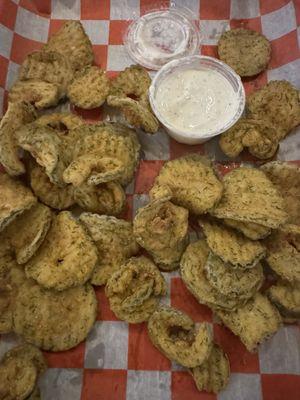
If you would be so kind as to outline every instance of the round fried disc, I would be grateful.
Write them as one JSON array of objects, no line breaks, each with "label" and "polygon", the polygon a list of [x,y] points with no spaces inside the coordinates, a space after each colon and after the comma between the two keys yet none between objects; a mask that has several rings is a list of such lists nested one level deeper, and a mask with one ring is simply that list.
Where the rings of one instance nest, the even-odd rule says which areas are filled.
[{"label": "round fried disc", "polygon": [[299,319],[300,317],[300,284],[295,285],[291,285],[283,281],[279,281],[274,285],[269,288],[267,292],[268,297],[273,304],[277,307],[280,313],[283,317]]},{"label": "round fried disc", "polygon": [[26,343],[24,344],[23,344],[13,348],[7,352],[5,354],[3,359],[4,361],[9,359],[16,358],[21,359],[29,363],[33,363],[35,366],[37,370],[38,375],[39,375],[43,374],[46,370],[47,368],[47,364],[42,352],[36,347],[30,344]]},{"label": "round fried disc", "polygon": [[271,233],[271,229],[262,225],[256,224],[257,223],[245,222],[227,218],[226,217],[223,221],[226,225],[233,228],[242,233],[248,238],[254,240],[264,239],[266,237]]}]

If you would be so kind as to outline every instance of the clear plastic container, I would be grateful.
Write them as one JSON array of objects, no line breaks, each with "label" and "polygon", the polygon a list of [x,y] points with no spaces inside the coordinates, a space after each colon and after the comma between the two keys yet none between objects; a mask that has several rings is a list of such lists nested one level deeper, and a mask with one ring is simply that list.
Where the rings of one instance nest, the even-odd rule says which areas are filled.
[{"label": "clear plastic container", "polygon": [[[172,61],[161,68],[157,73],[153,80],[149,90],[149,98],[152,109],[158,119],[165,128],[171,137],[173,137],[177,142],[188,144],[198,144],[203,143],[229,129],[241,116],[244,110],[245,104],[245,94],[243,85],[239,76],[226,64],[212,57],[195,55]],[[222,75],[228,82],[233,89],[235,100],[235,106],[234,111],[228,120],[224,121],[224,124],[220,121],[218,129],[209,131],[204,129],[196,132],[192,132],[188,130],[179,129],[163,116],[159,109],[156,99],[157,91],[160,85],[164,79],[172,74],[176,71],[186,69],[213,70]]]},{"label": "clear plastic container", "polygon": [[123,39],[126,48],[131,58],[141,65],[152,70],[157,70],[170,61],[190,55],[195,54],[199,52],[200,36],[198,27],[199,23],[198,18],[188,9],[183,7],[181,8],[171,7],[168,9],[158,10],[149,12],[131,23],[126,32]]}]

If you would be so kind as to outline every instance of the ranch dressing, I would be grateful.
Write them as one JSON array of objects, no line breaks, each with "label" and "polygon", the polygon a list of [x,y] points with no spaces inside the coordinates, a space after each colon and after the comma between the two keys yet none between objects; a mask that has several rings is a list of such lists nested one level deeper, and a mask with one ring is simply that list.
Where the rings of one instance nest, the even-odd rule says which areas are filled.
[{"label": "ranch dressing", "polygon": [[192,135],[201,135],[205,136],[222,128],[233,118],[239,106],[239,100],[238,96],[229,82],[222,74],[215,70],[207,69],[180,69],[174,71],[163,79],[160,82],[155,95],[155,101],[158,111],[167,123],[177,129]]}]

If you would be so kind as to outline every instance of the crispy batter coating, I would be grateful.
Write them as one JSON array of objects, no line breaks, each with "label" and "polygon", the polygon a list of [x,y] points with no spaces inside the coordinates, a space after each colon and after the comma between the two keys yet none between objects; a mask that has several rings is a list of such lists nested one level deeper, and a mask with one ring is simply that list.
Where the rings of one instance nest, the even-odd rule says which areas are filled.
[{"label": "crispy batter coating", "polygon": [[38,203],[28,210],[24,212],[19,216],[6,228],[5,233],[9,238],[11,245],[14,250],[17,263],[22,264],[26,263],[36,252],[44,240],[47,233],[50,227],[52,219],[52,211],[46,206],[40,203]]},{"label": "crispy batter coating", "polygon": [[91,66],[80,70],[75,76],[68,88],[67,95],[71,103],[72,103],[78,107],[85,109],[92,109],[101,106],[105,101],[109,93],[110,89],[110,81],[106,75],[105,71],[96,66]]},{"label": "crispy batter coating", "polygon": [[222,294],[213,287],[206,278],[205,271],[205,267],[210,251],[204,239],[199,241],[189,244],[180,261],[181,276],[189,291],[195,296],[199,303],[207,305],[213,308],[221,308],[227,310],[231,310],[235,308],[244,301],[236,297],[231,298]]},{"label": "crispy batter coating", "polygon": [[223,221],[226,225],[235,229],[244,234],[244,236],[248,237],[249,239],[256,240],[262,239],[266,237],[271,233],[271,229],[262,225],[257,224],[255,223],[239,221],[227,218],[226,217]]},{"label": "crispy batter coating", "polygon": [[193,377],[198,390],[203,391],[209,392],[217,394],[218,393],[225,388],[229,380],[230,372],[230,366],[228,358],[225,352],[217,344],[213,343],[213,346],[210,354],[207,360],[202,363],[201,365],[194,368],[190,371]]},{"label": "crispy batter coating", "polygon": [[33,105],[38,109],[42,109],[57,105],[60,95],[59,91],[59,87],[57,84],[46,82],[42,80],[36,79],[29,79],[31,80],[19,81],[21,80],[16,81],[14,85],[10,89],[8,98],[9,102],[13,103],[21,101],[24,101]]},{"label": "crispy batter coating", "polygon": [[56,113],[46,114],[42,115],[35,121],[38,125],[51,127],[57,131],[63,137],[67,136],[70,132],[69,131],[85,124],[84,120],[79,116],[72,113],[64,112],[66,113]]},{"label": "crispy batter coating", "polygon": [[239,336],[241,340],[250,352],[254,352],[259,344],[277,332],[281,325],[282,320],[278,311],[270,302],[268,298],[259,293],[258,293],[244,305],[232,312],[220,310],[216,311],[216,314],[220,317],[222,321],[235,335]]},{"label": "crispy batter coating", "polygon": [[299,91],[291,85],[288,81],[283,80],[281,81],[272,81],[258,90],[252,93],[247,99],[247,107],[252,118],[253,117],[262,119],[268,121],[276,127],[278,140],[285,137],[288,132],[300,124],[300,104]]},{"label": "crispy batter coating", "polygon": [[97,250],[89,235],[86,232],[82,225],[67,211],[63,211],[55,217],[44,241],[35,255],[29,261],[25,267],[27,277],[35,279],[40,285],[46,288],[60,291],[65,289],[83,284],[89,280],[92,274],[98,260],[98,255]]},{"label": "crispy batter coating", "polygon": [[272,183],[261,170],[253,168],[241,167],[233,170],[224,176],[223,180],[224,190],[223,196],[221,200],[211,213],[218,218],[227,218],[247,222],[253,222],[271,228],[277,228],[287,221],[288,216],[284,209],[284,205],[283,198]]},{"label": "crispy batter coating", "polygon": [[70,20],[65,22],[59,30],[49,38],[48,42],[43,49],[48,52],[53,51],[60,53],[68,59],[75,70],[79,70],[83,68],[92,64],[94,57],[92,45],[89,38],[85,32],[83,27],[80,21],[76,20]]},{"label": "crispy batter coating", "polygon": [[173,308],[165,306],[161,306],[151,316],[148,323],[148,334],[153,344],[167,357],[171,360],[176,362],[186,367],[194,368],[207,360],[212,349],[212,336],[211,332],[206,324],[202,324],[196,328],[194,321],[186,314]]},{"label": "crispy batter coating", "polygon": [[271,55],[271,45],[265,36],[255,31],[241,28],[236,28],[224,32],[221,36],[218,43],[218,54],[221,60],[230,66],[241,76],[252,76],[256,75],[267,68]]},{"label": "crispy batter coating", "polygon": [[199,223],[203,230],[206,238],[207,243],[213,253],[214,253],[226,263],[230,263],[234,267],[245,269],[254,267],[258,262],[261,259],[265,256],[266,252],[265,247],[259,242],[250,240],[243,235],[230,228],[212,221],[201,219]]},{"label": "crispy batter coating", "polygon": [[38,375],[42,374],[46,371],[47,367],[47,363],[44,357],[42,352],[36,347],[30,344],[26,343],[25,343],[11,349],[7,352],[5,354],[3,358],[3,361],[13,358],[17,358],[22,359],[27,362],[32,362],[35,366],[37,370]]},{"label": "crispy batter coating", "polygon": [[59,98],[65,97],[67,89],[73,77],[73,69],[68,58],[65,57],[61,54],[55,51],[35,51],[35,52],[28,54],[24,60],[19,70],[19,80],[23,81],[30,80],[41,80],[45,82],[54,84],[58,86],[59,94]]},{"label": "crispy batter coating", "polygon": [[20,175],[25,172],[25,168],[22,162],[19,158],[18,149],[18,144],[14,132],[24,124],[31,122],[36,118],[34,107],[27,103],[21,102],[12,103],[10,102],[7,110],[0,122],[0,162],[3,166],[5,170],[9,175],[14,176]]},{"label": "crispy batter coating", "polygon": [[97,185],[92,185],[84,184],[78,187],[74,187],[74,200],[83,210],[99,214],[113,215],[116,216],[120,214],[124,210],[126,203],[126,195],[124,190],[120,184],[116,182],[110,182]]},{"label": "crispy batter coating", "polygon": [[231,264],[225,262],[220,258],[211,252],[208,257],[207,261],[204,268],[205,270],[206,277],[210,284],[212,286],[220,293],[230,298],[235,297],[241,300],[246,300],[253,296],[253,294],[259,290],[264,280],[264,276],[262,267],[260,263],[250,269],[233,268]]},{"label": "crispy batter coating", "polygon": [[67,209],[75,203],[74,196],[74,189],[72,185],[67,185],[63,187],[60,187],[51,182],[44,169],[37,164],[33,163],[30,167],[29,171],[29,175],[30,185],[34,193],[39,199],[43,203],[55,209],[62,210]]},{"label": "crispy batter coating", "polygon": [[106,284],[108,279],[112,276],[113,273],[119,270],[121,265],[129,258],[137,254],[139,250],[139,247],[134,237],[132,223],[124,220],[111,217],[105,215],[101,216],[96,214],[88,213],[82,213],[79,219],[84,224],[95,243],[99,254],[97,265],[91,277],[91,283],[94,285],[101,285]]},{"label": "crispy batter coating", "polygon": [[178,267],[181,256],[188,242],[188,211],[182,207],[177,206],[173,204],[167,198],[155,200],[144,207],[139,209],[134,221],[134,234],[138,243],[149,252],[153,258],[155,263],[157,263],[162,270],[172,270]]},{"label": "crispy batter coating", "polygon": [[283,281],[279,281],[274,285],[269,288],[267,292],[267,295],[270,300],[278,309],[283,318],[291,318],[300,319],[300,284],[294,286],[287,283]]},{"label": "crispy batter coating", "polygon": [[124,262],[119,268],[107,281],[105,292],[109,300],[111,309],[119,319],[124,320],[130,323],[138,323],[149,320],[148,319],[158,306],[160,296],[165,295],[167,290],[165,280],[153,262],[143,256],[138,257],[133,257]]},{"label": "crispy batter coating", "polygon": [[0,232],[19,215],[25,211],[29,209],[35,204],[37,200],[29,189],[24,186],[20,181],[13,179],[8,175],[4,173],[0,173]]},{"label": "crispy batter coating", "polygon": [[300,226],[300,169],[297,165],[291,164],[284,162],[274,161],[261,166],[261,170],[263,171],[276,187],[282,196],[284,200],[285,209],[289,216],[289,223],[291,224]]},{"label": "crispy batter coating", "polygon": [[53,351],[60,351],[67,350],[76,346],[86,338],[94,323],[96,318],[97,308],[97,300],[92,286],[88,284],[58,292],[43,289],[31,280],[27,280],[21,287],[17,296],[16,302],[16,306],[13,313],[13,321],[14,331],[23,337],[27,342],[31,343],[44,350]]},{"label": "crispy batter coating", "polygon": [[[198,215],[206,212],[210,209],[221,199],[223,188],[222,184],[215,175],[210,163],[207,159],[196,154],[190,155],[166,162],[155,181],[154,185],[150,192],[150,197],[154,199],[169,190],[172,192],[172,202],[187,209],[192,213]],[[165,190],[160,188],[162,187],[169,187]]]},{"label": "crispy batter coating", "polygon": [[300,283],[300,252],[294,244],[290,241],[288,236],[279,232],[275,232],[265,240],[265,242],[267,249],[267,255],[266,260],[271,269],[280,277],[284,280],[293,283]]},{"label": "crispy batter coating", "polygon": [[[139,160],[140,146],[135,132],[131,129],[118,124],[104,122],[102,123],[86,125],[78,128],[83,138],[77,142],[74,149],[73,157],[73,161],[64,172],[64,176],[65,182],[72,183],[75,175],[77,183],[81,176],[86,177],[86,169],[78,169],[78,163],[77,158],[88,155],[95,159],[94,168],[91,168],[91,174],[94,175],[98,172],[102,172],[103,166],[99,160],[103,158],[111,158],[116,159],[123,164],[124,171],[121,177],[117,181],[123,185],[127,185],[132,179]],[[99,164],[100,171],[96,170]]]},{"label": "crispy batter coating", "polygon": [[147,92],[151,84],[151,79],[146,69],[141,66],[137,65],[132,65],[124,70],[120,72],[116,78],[112,80],[111,89],[111,94],[114,95],[121,93],[127,95],[125,96],[132,95],[140,97]]},{"label": "crispy batter coating", "polygon": [[220,137],[219,144],[223,152],[229,157],[235,158],[242,152],[244,148],[248,148],[249,152],[256,157],[262,159],[266,159],[272,157],[277,151],[279,140],[277,137],[277,129],[269,123],[262,120],[246,118],[242,118],[228,130],[223,133]]}]

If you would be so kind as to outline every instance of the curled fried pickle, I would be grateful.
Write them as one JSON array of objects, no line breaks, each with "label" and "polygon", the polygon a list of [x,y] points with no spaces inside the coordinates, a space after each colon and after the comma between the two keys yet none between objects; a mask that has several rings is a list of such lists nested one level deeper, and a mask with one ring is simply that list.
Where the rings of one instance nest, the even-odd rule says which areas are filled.
[{"label": "curled fried pickle", "polygon": [[33,80],[40,80],[57,85],[59,92],[59,99],[66,95],[67,88],[73,77],[73,69],[68,59],[58,52],[52,51],[35,51],[35,52],[28,54],[24,60],[19,70],[19,81]]},{"label": "curled fried pickle", "polygon": [[262,171],[254,168],[241,167],[233,170],[223,177],[224,192],[221,200],[215,208],[210,213],[218,218],[227,218],[245,222],[250,222],[259,224],[269,228],[277,228],[287,221],[288,216],[284,209],[284,203],[282,197],[273,184]]},{"label": "curled fried pickle", "polygon": [[206,238],[207,243],[213,253],[214,253],[226,263],[232,264],[232,266],[244,269],[254,267],[258,262],[261,259],[265,256],[266,252],[265,247],[260,242],[251,240],[230,228],[220,225],[217,223],[212,221],[201,219],[199,223],[203,230]]},{"label": "curled fried pickle", "polygon": [[246,300],[253,296],[260,288],[264,280],[264,276],[262,267],[260,263],[250,269],[233,268],[231,264],[223,262],[222,259],[211,252],[208,257],[207,261],[204,268],[205,270],[206,277],[211,286],[221,294],[230,298],[237,298],[240,300]]},{"label": "curled fried pickle", "polygon": [[37,200],[34,196],[31,191],[20,182],[11,178],[10,176],[4,173],[0,173],[0,232],[9,224],[19,215],[25,211],[29,209],[35,204]]},{"label": "curled fried pickle", "polygon": [[78,187],[74,187],[74,200],[83,210],[100,214],[113,215],[118,215],[124,210],[126,203],[126,196],[124,190],[120,184],[116,182],[108,182],[102,184],[96,185],[92,185],[84,184]]},{"label": "curled fried pickle", "polygon": [[25,172],[25,168],[19,157],[17,140],[14,132],[24,124],[31,122],[36,118],[34,107],[27,103],[21,102],[12,103],[10,102],[7,110],[0,122],[0,162],[3,166],[5,170],[9,175],[14,176],[20,175]]},{"label": "curled fried pickle", "polygon": [[161,306],[151,316],[148,323],[148,330],[149,336],[153,344],[167,357],[171,360],[176,362],[186,367],[194,368],[207,360],[212,349],[212,334],[207,325],[203,323],[197,328],[192,319],[186,314],[173,308],[165,306]]},{"label": "curled fried pickle", "polygon": [[24,101],[33,105],[38,109],[42,109],[57,105],[60,95],[59,91],[59,87],[57,84],[46,82],[42,80],[34,79],[22,81],[19,80],[11,87],[8,98],[9,102],[16,103],[14,102]]},{"label": "curled fried pickle", "polygon": [[42,243],[50,227],[52,218],[52,212],[48,207],[42,204],[38,203],[20,215],[6,228],[5,233],[9,239],[15,254],[17,263],[22,264],[26,263],[36,252]]},{"label": "curled fried pickle", "polygon": [[74,129],[83,125],[84,125],[84,120],[77,115],[70,113],[59,113],[45,114],[41,116],[35,121],[38,125],[50,127],[54,129],[63,137],[67,136],[70,130]]},{"label": "curled fried pickle", "polygon": [[121,265],[129,258],[137,254],[139,250],[139,247],[133,235],[132,223],[114,217],[110,217],[105,215],[101,216],[96,214],[88,213],[82,213],[80,217],[80,222],[84,224],[95,243],[99,254],[97,266],[93,272],[91,279],[91,283],[94,285],[101,285],[106,284],[108,279],[112,276],[113,273],[119,270]]},{"label": "curled fried pickle", "polygon": [[44,350],[53,351],[60,351],[67,350],[76,346],[86,338],[94,323],[96,318],[97,308],[97,302],[94,290],[91,285],[87,284],[59,292],[48,290],[42,288],[31,280],[27,280],[20,288],[16,300],[16,305],[13,314],[13,327],[15,332],[23,337],[27,342],[31,343]]},{"label": "curled fried pickle", "polygon": [[273,285],[267,290],[267,295],[271,302],[276,306],[283,318],[287,318],[298,319],[300,318],[300,285],[298,284],[293,286],[283,281],[280,281]]},{"label": "curled fried pickle", "polygon": [[149,88],[151,83],[151,79],[146,69],[138,65],[132,65],[124,70],[120,72],[116,78],[112,80],[111,89],[111,94],[115,95],[121,93],[127,95],[133,95],[137,97],[140,97],[147,92]]},{"label": "curled fried pickle", "polygon": [[236,310],[231,312],[222,310],[215,311],[217,315],[222,321],[235,335],[239,336],[249,352],[254,352],[259,344],[277,332],[281,325],[282,321],[279,313],[275,307],[270,302],[268,298],[259,293],[258,293],[244,305],[240,307]]},{"label": "curled fried pickle", "polygon": [[228,382],[230,374],[230,366],[228,358],[221,348],[221,347],[214,343],[210,354],[207,360],[202,363],[201,365],[194,368],[190,371],[192,375],[198,390],[201,391],[211,392],[216,394],[225,388]]},{"label": "curled fried pickle", "polygon": [[182,257],[180,263],[181,276],[188,289],[196,298],[199,302],[213,308],[218,308],[228,310],[234,309],[245,301],[237,297],[229,297],[222,294],[213,287],[206,278],[205,271],[205,267],[210,251],[204,239],[199,241],[189,244]]},{"label": "curled fried pickle", "polygon": [[276,127],[278,140],[283,139],[286,135],[291,130],[300,124],[300,104],[299,91],[295,88],[287,81],[284,80],[280,81],[274,81],[270,82],[261,88],[261,89],[254,92],[247,98],[247,107],[251,117],[259,118],[263,120],[268,121]]},{"label": "curled fried pickle", "polygon": [[74,79],[68,87],[67,95],[71,103],[75,104],[78,107],[85,109],[92,109],[98,107],[102,105],[106,99],[109,93],[110,89],[110,81],[106,75],[105,71],[96,66],[91,66],[80,70],[75,76]]},{"label": "curled fried pickle", "polygon": [[159,301],[159,297],[166,294],[166,282],[154,263],[144,256],[140,257],[132,257],[120,266],[119,270],[113,273],[107,282],[105,291],[109,301],[111,309],[119,319],[124,320],[130,323],[138,323],[149,320],[148,319],[158,306]]},{"label": "curled fried pickle", "polygon": [[80,21],[76,20],[70,20],[65,22],[59,30],[49,38],[48,43],[44,45],[44,50],[48,52],[53,51],[60,53],[68,59],[75,70],[80,70],[86,66],[91,65],[94,57],[92,45]]},{"label": "curled fried pickle", "polygon": [[257,223],[245,222],[239,221],[227,218],[226,217],[223,221],[226,225],[235,229],[239,231],[244,234],[244,236],[248,237],[249,239],[256,240],[262,239],[266,237],[271,233],[271,229],[262,225],[256,224]]},{"label": "curled fried pickle", "polygon": [[150,253],[156,263],[164,270],[172,270],[178,267],[181,256],[188,242],[188,210],[173,204],[167,198],[155,200],[144,207],[139,209],[134,220],[134,234],[138,243]]},{"label": "curled fried pickle", "polygon": [[75,203],[74,196],[74,189],[72,185],[67,185],[63,187],[60,187],[51,182],[44,169],[37,164],[31,164],[29,171],[29,175],[30,185],[34,193],[39,199],[43,203],[55,209],[62,210],[67,209]]},{"label": "curled fried pickle", "polygon": [[89,280],[97,263],[98,257],[97,249],[89,236],[81,224],[67,211],[63,211],[55,217],[44,241],[35,255],[29,261],[25,267],[27,277],[35,279],[40,285],[46,288],[60,291],[65,289],[83,284]]},{"label": "curled fried pickle", "polygon": [[158,198],[163,194],[171,192],[172,198],[172,202],[187,209],[192,213],[196,214],[201,214],[206,212],[210,209],[221,199],[223,188],[222,184],[216,176],[212,168],[209,160],[196,154],[190,155],[166,162],[155,180],[154,185],[150,192],[150,197],[154,199]]}]

